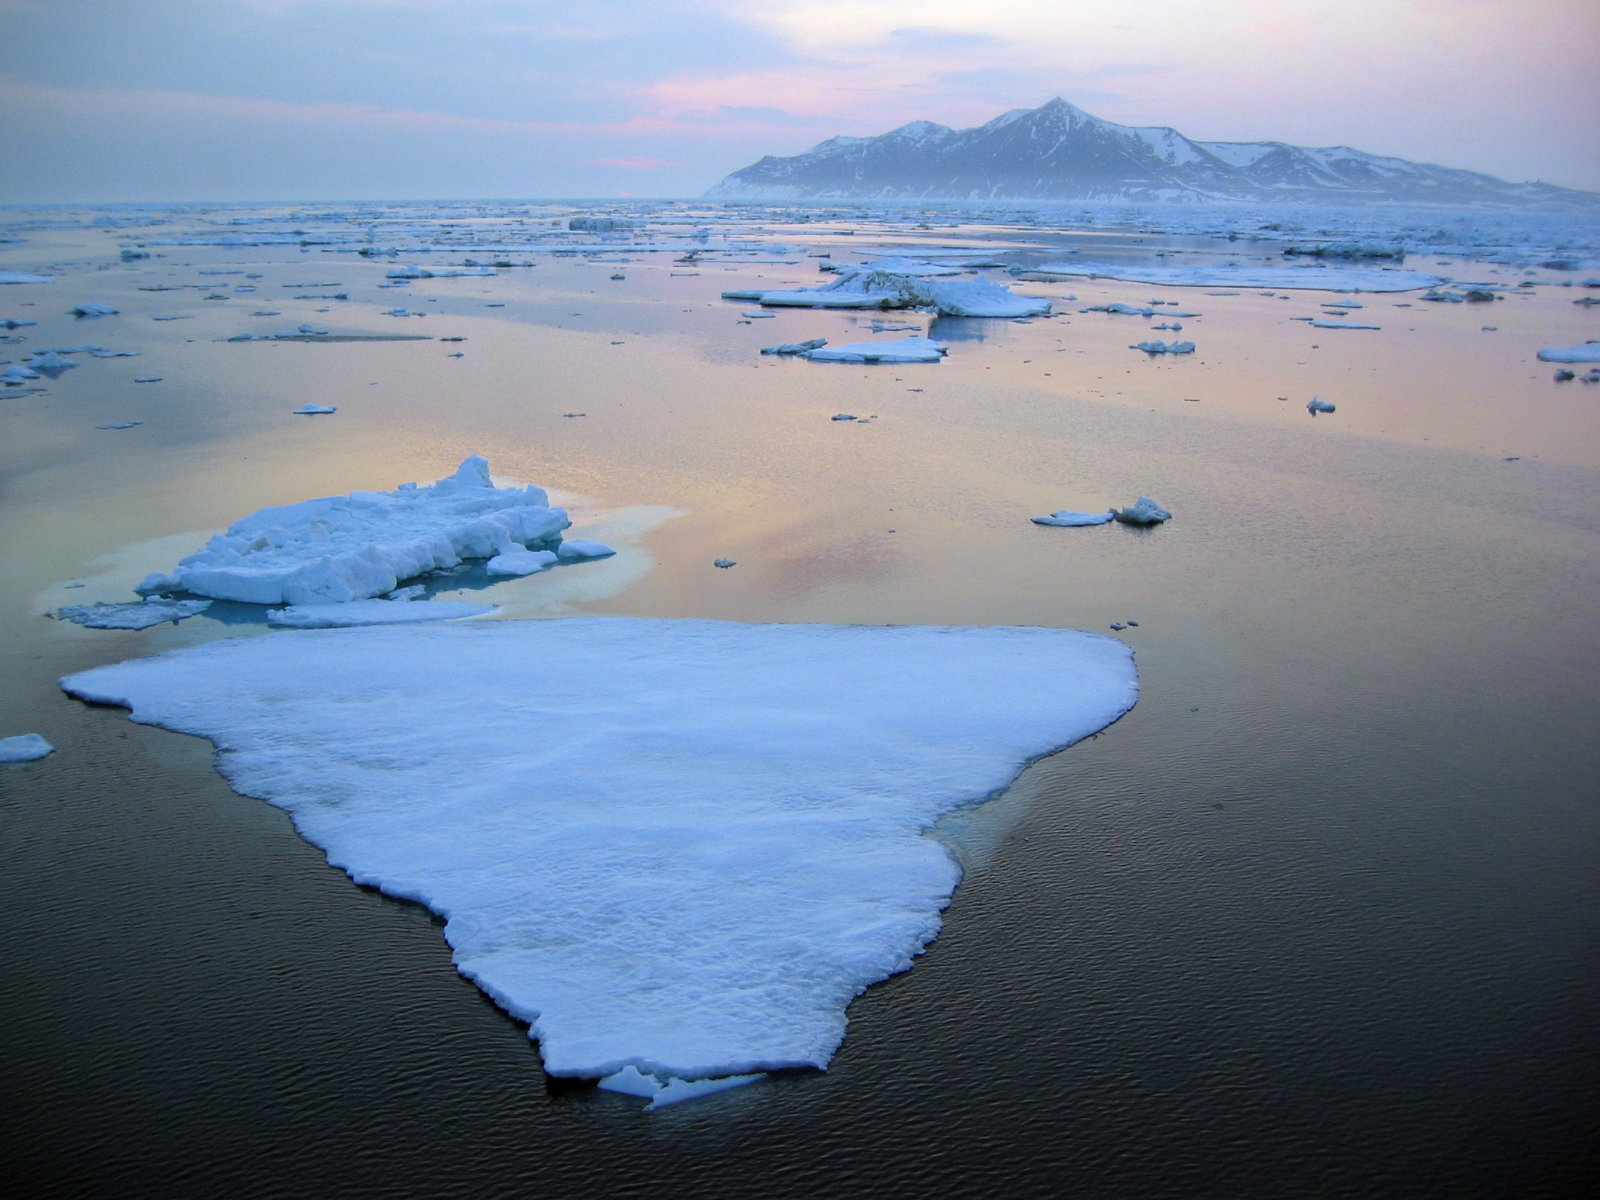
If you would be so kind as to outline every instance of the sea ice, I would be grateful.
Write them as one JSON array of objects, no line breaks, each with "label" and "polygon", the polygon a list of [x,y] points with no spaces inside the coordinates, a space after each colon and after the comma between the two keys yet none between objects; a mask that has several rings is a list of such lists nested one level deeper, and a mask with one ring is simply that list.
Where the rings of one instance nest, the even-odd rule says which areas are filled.
[{"label": "sea ice", "polygon": [[1585,344],[1563,348],[1549,348],[1539,350],[1537,358],[1542,361],[1564,363],[1579,363],[1600,362],[1600,341],[1592,341]]},{"label": "sea ice", "polygon": [[1068,510],[1061,510],[1049,516],[1030,518],[1035,523],[1048,526],[1077,527],[1097,525],[1111,522],[1115,515],[1113,511],[1097,512],[1079,512]]},{"label": "sea ice", "polygon": [[177,622],[198,614],[211,606],[211,600],[177,600],[161,599],[153,596],[137,602],[119,603],[103,603],[92,605],[62,607],[55,615],[59,618],[90,628],[105,629],[140,630],[166,622]]},{"label": "sea ice", "polygon": [[323,415],[334,414],[337,410],[337,406],[329,405],[321,405],[309,402],[292,411],[292,415]]},{"label": "sea ice", "polygon": [[805,351],[804,357],[816,361],[828,361],[866,363],[900,363],[939,362],[948,348],[942,343],[923,337],[909,337],[902,339],[879,342],[862,342]]},{"label": "sea ice", "polygon": [[943,315],[979,317],[1013,317],[1048,314],[1051,301],[1017,296],[1007,288],[987,279],[959,280],[931,280],[920,275],[881,269],[877,263],[865,266],[840,268],[838,278],[820,288],[749,293],[724,293],[725,297],[758,298],[764,306],[869,309],[932,307]]},{"label": "sea ice", "polygon": [[961,871],[949,851],[923,833],[944,815],[1000,794],[1025,764],[1101,730],[1133,705],[1138,690],[1131,652],[1112,638],[1059,629],[765,625],[699,620],[579,618],[311,631],[223,640],[71,675],[61,685],[79,699],[129,706],[133,720],[210,738],[232,787],[288,810],[301,834],[356,880],[440,913],[457,967],[514,1017],[529,1022],[551,1075],[602,1079],[625,1070],[693,1081],[785,1068],[826,1066],[845,1033],[845,1006],[867,986],[905,969],[934,936]]},{"label": "sea ice", "polygon": [[1111,510],[1113,518],[1119,522],[1134,525],[1155,525],[1169,520],[1172,514],[1147,495],[1138,499],[1135,504],[1123,508]]},{"label": "sea ice", "polygon": [[482,616],[498,611],[498,606],[460,602],[438,601],[414,601],[406,599],[367,599],[343,603],[296,605],[267,611],[267,622],[275,627],[298,629],[327,629],[379,625],[407,624]]},{"label": "sea ice", "polygon": [[53,350],[44,350],[35,354],[25,365],[30,370],[38,372],[52,379],[57,378],[67,370],[79,367],[78,363],[72,361]]},{"label": "sea ice", "polygon": [[39,283],[51,283],[55,281],[53,277],[48,277],[24,272],[8,271],[0,271],[0,285]]},{"label": "sea ice", "polygon": [[782,344],[762,348],[760,352],[764,355],[796,355],[820,348],[828,344],[826,338],[815,338],[800,342]]},{"label": "sea ice", "polygon": [[489,559],[523,550],[528,544],[553,541],[569,524],[564,510],[550,508],[542,488],[496,488],[491,484],[486,459],[471,455],[453,475],[423,488],[410,483],[390,492],[361,492],[266,508],[244,518],[181,561],[171,575],[152,574],[138,586],[141,593],[184,591],[214,598],[269,605],[337,603],[385,595],[403,581],[432,570],[456,567],[464,559]]},{"label": "sea ice", "polygon": [[1140,342],[1129,347],[1143,351],[1150,355],[1167,354],[1181,355],[1193,353],[1195,349],[1195,343],[1188,341],[1177,341],[1170,343],[1158,340]]},{"label": "sea ice", "polygon": [[540,572],[556,565],[560,558],[554,552],[542,550],[536,551],[521,549],[498,554],[487,561],[485,569],[489,575],[516,577],[525,576]]},{"label": "sea ice", "polygon": [[598,1085],[601,1090],[651,1099],[644,1111],[650,1111],[688,1100],[742,1086],[766,1078],[765,1072],[689,1081],[669,1076],[664,1083],[654,1075],[640,1073],[637,1068],[630,1064],[617,1073],[602,1079]]},{"label": "sea ice", "polygon": [[18,386],[29,380],[41,378],[39,372],[18,364],[13,363],[7,365],[4,370],[0,372],[0,381],[9,386]]},{"label": "sea ice", "polygon": [[616,554],[612,548],[596,541],[582,539],[562,540],[556,551],[557,557],[564,562],[589,560],[608,557]]},{"label": "sea ice", "polygon": [[1381,326],[1374,324],[1346,322],[1334,320],[1314,319],[1309,322],[1310,327],[1322,329],[1373,330],[1380,330]]},{"label": "sea ice", "polygon": [[0,321],[0,327],[9,331],[19,328],[38,325],[36,320],[9,318]]},{"label": "sea ice", "polygon": [[1310,414],[1314,416],[1320,413],[1332,413],[1336,411],[1336,406],[1330,403],[1321,401],[1318,397],[1313,397],[1307,404],[1307,409]]},{"label": "sea ice", "polygon": [[1097,263],[1067,263],[1061,262],[1026,269],[1026,274],[1040,276],[1077,277],[1084,276],[1171,286],[1269,288],[1296,290],[1303,289],[1342,292],[1397,292],[1414,290],[1440,284],[1441,278],[1421,272],[1360,267],[1290,266],[1138,266]]},{"label": "sea ice", "polygon": [[23,734],[0,739],[0,763],[20,763],[38,760],[53,752],[55,748],[39,734]]},{"label": "sea ice", "polygon": [[90,317],[116,315],[120,310],[100,302],[92,301],[76,305],[69,311],[74,315],[81,317]]}]

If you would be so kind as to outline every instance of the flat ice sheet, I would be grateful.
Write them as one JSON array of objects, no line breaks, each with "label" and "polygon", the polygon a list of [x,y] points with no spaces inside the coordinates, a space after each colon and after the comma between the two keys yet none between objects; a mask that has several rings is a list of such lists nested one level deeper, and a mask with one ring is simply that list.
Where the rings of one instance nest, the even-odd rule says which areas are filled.
[{"label": "flat ice sheet", "polygon": [[1201,266],[1157,266],[1061,262],[1030,268],[1031,273],[1077,277],[1088,276],[1169,286],[1266,288],[1289,290],[1320,290],[1342,292],[1400,292],[1430,287],[1443,282],[1439,277],[1419,272],[1358,267],[1294,266],[1267,267]]},{"label": "flat ice sheet", "polygon": [[828,1063],[845,1032],[845,1007],[864,987],[902,970],[936,933],[960,871],[942,844],[921,834],[943,815],[1003,791],[1026,762],[1097,732],[1132,707],[1138,690],[1131,650],[1107,637],[1060,629],[827,626],[591,618],[301,631],[220,641],[75,674],[61,683],[75,697],[130,706],[134,720],[210,738],[232,787],[290,811],[298,830],[355,879],[441,913],[457,967],[513,1015],[530,1023],[552,1074],[600,1078],[625,1068],[689,1080]]},{"label": "flat ice sheet", "polygon": [[1538,358],[1543,361],[1562,363],[1600,363],[1600,342],[1590,342],[1585,344],[1570,347],[1541,349],[1538,353]]},{"label": "flat ice sheet", "polygon": [[923,337],[913,337],[873,342],[858,342],[806,351],[800,356],[816,361],[827,361],[861,363],[902,363],[937,362],[945,355],[947,348],[945,344]]}]

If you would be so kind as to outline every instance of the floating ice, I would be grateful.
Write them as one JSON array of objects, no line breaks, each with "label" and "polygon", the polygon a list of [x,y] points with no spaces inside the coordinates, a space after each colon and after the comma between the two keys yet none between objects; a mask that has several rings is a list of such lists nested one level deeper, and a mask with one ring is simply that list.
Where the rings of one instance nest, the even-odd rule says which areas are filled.
[{"label": "floating ice", "polygon": [[1345,292],[1400,292],[1429,287],[1443,282],[1439,277],[1413,271],[1355,267],[1327,267],[1318,265],[1269,267],[1221,265],[1213,266],[1139,266],[1098,263],[1062,263],[1047,264],[1018,273],[1040,277],[1094,277],[1171,286],[1267,288]]},{"label": "floating ice", "polygon": [[788,343],[762,348],[760,352],[765,355],[796,355],[820,348],[827,345],[827,338],[814,338],[802,342]]},{"label": "floating ice", "polygon": [[820,288],[810,289],[723,293],[726,298],[757,299],[765,306],[863,309],[880,308],[932,307],[943,315],[979,317],[1017,317],[1049,313],[1051,301],[1016,296],[1007,288],[984,278],[960,281],[930,280],[919,275],[880,269],[878,263],[866,266],[841,268],[837,279]]},{"label": "floating ice", "polygon": [[1336,411],[1336,406],[1330,403],[1321,401],[1318,397],[1313,397],[1307,404],[1307,409],[1310,414],[1314,416],[1320,413],[1332,413]]},{"label": "floating ice", "polygon": [[25,365],[30,370],[38,372],[53,379],[57,378],[66,371],[80,365],[52,350],[46,350],[35,354]]},{"label": "floating ice", "polygon": [[321,405],[309,402],[292,411],[292,415],[328,415],[337,412],[337,406],[329,405]]},{"label": "floating ice", "polygon": [[1382,328],[1377,324],[1345,322],[1334,320],[1314,319],[1309,322],[1310,327],[1322,329],[1373,330],[1378,330]]},{"label": "floating ice", "polygon": [[1170,343],[1158,340],[1140,342],[1129,347],[1143,351],[1150,355],[1167,354],[1181,355],[1193,353],[1195,349],[1195,343],[1188,341],[1177,341]]},{"label": "floating ice", "polygon": [[9,386],[17,386],[27,381],[40,378],[40,373],[17,363],[6,365],[4,371],[0,371],[0,381]]},{"label": "floating ice", "polygon": [[924,337],[910,337],[892,341],[851,343],[839,346],[811,350],[804,353],[805,357],[814,361],[829,361],[863,363],[898,363],[937,362],[945,355],[947,348],[944,344]]},{"label": "floating ice", "polygon": [[1539,350],[1537,358],[1542,361],[1564,363],[1577,363],[1600,362],[1600,341],[1592,341],[1585,344],[1563,348],[1549,348]]},{"label": "floating ice", "polygon": [[888,322],[874,319],[871,323],[871,329],[873,333],[894,332],[913,332],[920,331],[922,327],[917,324],[898,322]]},{"label": "floating ice", "polygon": [[616,553],[613,549],[599,542],[583,539],[562,540],[556,551],[557,557],[563,562],[588,560],[609,557]]},{"label": "floating ice", "polygon": [[37,321],[26,319],[7,318],[9,319],[0,320],[0,327],[9,330],[37,325]]},{"label": "floating ice", "polygon": [[135,420],[136,421],[126,421],[95,425],[97,430],[121,430],[140,426],[144,422]]},{"label": "floating ice", "polygon": [[76,305],[69,311],[74,315],[81,317],[91,317],[115,315],[120,311],[115,308],[100,302],[91,302]]},{"label": "floating ice", "polygon": [[762,625],[715,621],[584,618],[299,632],[225,640],[76,674],[61,682],[74,697],[131,707],[133,720],[210,738],[232,787],[289,810],[299,831],[356,880],[439,912],[458,967],[541,1041],[546,1069],[556,1076],[603,1078],[624,1070],[692,1080],[827,1064],[845,1033],[845,1006],[868,985],[907,968],[933,936],[961,871],[945,847],[921,834],[947,813],[997,795],[1026,763],[1101,730],[1135,703],[1137,684],[1130,650],[1113,639],[1061,629]]},{"label": "floating ice", "polygon": [[39,734],[23,734],[0,739],[0,763],[20,763],[38,760],[53,752],[54,747]]},{"label": "floating ice", "polygon": [[649,1099],[652,1103],[645,1105],[645,1111],[654,1110],[687,1100],[739,1087],[765,1078],[765,1073],[747,1074],[689,1081],[669,1076],[664,1083],[654,1075],[640,1073],[637,1068],[630,1064],[617,1073],[601,1080],[598,1086],[602,1090]]},{"label": "floating ice", "polygon": [[1036,517],[1030,518],[1034,523],[1047,526],[1076,527],[1092,526],[1111,522],[1114,518],[1113,511],[1097,512],[1079,512],[1068,510],[1062,510],[1045,517]]},{"label": "floating ice", "polygon": [[91,628],[137,630],[148,628],[166,622],[177,622],[204,611],[211,606],[211,600],[171,600],[148,597],[142,601],[125,603],[103,603],[92,605],[63,607],[55,614],[58,618]]},{"label": "floating ice", "polygon": [[1121,315],[1135,315],[1148,317],[1153,315],[1153,309],[1149,307],[1138,307],[1119,302],[1097,305],[1086,307],[1083,312],[1102,312]]},{"label": "floating ice", "polygon": [[326,629],[378,625],[408,624],[483,616],[497,611],[499,606],[447,601],[413,601],[406,599],[366,599],[336,604],[297,605],[267,611],[267,622],[275,627],[299,629]]},{"label": "floating ice", "polygon": [[1155,525],[1169,520],[1172,514],[1148,496],[1142,496],[1134,504],[1121,509],[1112,509],[1111,513],[1114,519],[1122,523],[1136,525]]},{"label": "floating ice", "polygon": [[489,559],[485,566],[486,572],[491,575],[514,577],[527,576],[553,567],[559,560],[558,555],[550,551],[515,550],[499,554]]},{"label": "floating ice", "polygon": [[0,285],[40,283],[51,283],[55,281],[53,277],[48,277],[24,272],[8,271],[0,271]]},{"label": "floating ice", "polygon": [[550,508],[542,488],[494,488],[484,458],[466,458],[455,474],[424,488],[409,483],[392,492],[361,492],[266,508],[242,519],[179,564],[171,575],[152,574],[138,586],[141,593],[184,591],[215,598],[270,605],[339,603],[384,595],[403,581],[432,570],[456,567],[464,559],[486,559],[519,551],[530,543],[553,541],[569,524],[564,510]]},{"label": "floating ice", "polygon": [[163,381],[163,377],[153,376],[138,376],[133,378],[133,382],[138,383],[150,383]]}]

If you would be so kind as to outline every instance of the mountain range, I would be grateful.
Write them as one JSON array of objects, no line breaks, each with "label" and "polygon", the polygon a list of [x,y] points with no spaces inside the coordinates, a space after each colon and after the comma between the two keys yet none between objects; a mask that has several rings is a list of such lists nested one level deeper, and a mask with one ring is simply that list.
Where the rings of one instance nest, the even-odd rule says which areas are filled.
[{"label": "mountain range", "polygon": [[1364,153],[1347,147],[1307,148],[1280,142],[1199,142],[1167,127],[1130,127],[1100,119],[1058,97],[1035,109],[1014,109],[979,127],[959,131],[927,121],[916,121],[877,137],[834,137],[792,158],[769,156],[728,176],[706,194],[711,198],[757,200],[877,199],[979,201],[1026,200],[1231,201],[1569,208],[1600,209],[1600,194],[1539,183],[1510,183],[1486,174]]}]

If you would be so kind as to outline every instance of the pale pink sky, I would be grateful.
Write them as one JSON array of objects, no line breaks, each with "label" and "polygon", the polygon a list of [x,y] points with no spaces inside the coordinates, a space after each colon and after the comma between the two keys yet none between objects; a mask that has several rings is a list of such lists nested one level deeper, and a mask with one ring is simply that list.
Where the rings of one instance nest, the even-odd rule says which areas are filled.
[{"label": "pale pink sky", "polygon": [[916,118],[962,127],[1060,95],[1099,116],[1129,124],[1166,124],[1198,139],[1344,144],[1379,153],[1600,190],[1600,2],[1588,0],[618,0],[556,4],[513,0],[0,0],[1,200],[179,200],[692,195],[764,154],[793,154],[833,134],[874,135]]}]

